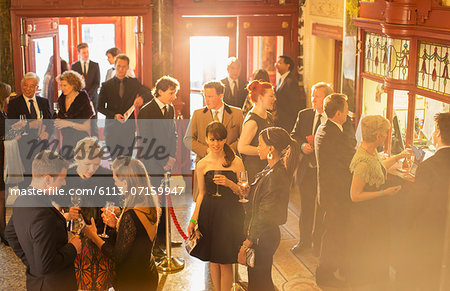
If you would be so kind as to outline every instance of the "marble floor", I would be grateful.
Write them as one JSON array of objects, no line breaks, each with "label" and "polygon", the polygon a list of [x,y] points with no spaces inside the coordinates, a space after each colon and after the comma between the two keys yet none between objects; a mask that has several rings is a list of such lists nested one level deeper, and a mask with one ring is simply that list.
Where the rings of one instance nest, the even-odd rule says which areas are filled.
[{"label": "marble floor", "polygon": [[[287,223],[281,227],[281,242],[274,257],[273,278],[275,284],[278,290],[314,291],[321,290],[316,284],[314,278],[314,274],[317,263],[317,259],[311,253],[307,252],[294,255],[289,249],[297,242],[299,237],[298,222],[299,197],[298,193],[292,193]],[[181,271],[177,273],[168,275],[160,275],[159,290],[190,290],[194,291],[207,290],[213,290],[212,283],[209,276],[208,264],[189,256],[183,247],[173,249],[173,256],[183,258],[185,262],[185,268]],[[18,291],[25,290],[25,267],[9,248],[1,244],[0,247],[0,290],[13,290]],[[193,204],[188,201],[185,206],[181,206],[175,207],[175,212],[182,227],[185,231],[189,219],[193,209]],[[242,282],[247,280],[246,267],[240,266],[238,271]],[[172,228],[173,240],[182,240],[173,223]],[[330,291],[338,289],[324,289],[324,291]]]}]

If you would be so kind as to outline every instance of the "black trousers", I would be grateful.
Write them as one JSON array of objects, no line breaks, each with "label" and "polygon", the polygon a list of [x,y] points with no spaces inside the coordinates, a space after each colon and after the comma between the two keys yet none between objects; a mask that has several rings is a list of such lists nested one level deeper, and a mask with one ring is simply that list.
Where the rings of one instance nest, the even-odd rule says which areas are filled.
[{"label": "black trousers", "polygon": [[310,246],[312,242],[313,230],[315,211],[315,203],[317,195],[317,170],[314,168],[306,167],[304,177],[299,185],[301,204],[301,210],[299,222],[300,238],[301,242],[307,246]]},{"label": "black trousers", "polygon": [[273,262],[273,256],[280,243],[280,231],[278,226],[263,233],[260,237],[258,244],[254,245],[255,253],[255,263],[254,268],[248,267],[248,291],[270,291],[275,290],[271,274]]}]

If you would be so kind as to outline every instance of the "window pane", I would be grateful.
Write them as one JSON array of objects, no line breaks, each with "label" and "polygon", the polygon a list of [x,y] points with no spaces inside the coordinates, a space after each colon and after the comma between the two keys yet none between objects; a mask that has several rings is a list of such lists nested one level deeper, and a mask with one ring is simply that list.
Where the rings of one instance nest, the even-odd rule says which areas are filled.
[{"label": "window pane", "polygon": [[408,110],[408,91],[394,90],[393,103],[393,110],[392,131],[391,154],[399,154],[405,148],[406,138],[406,133]]},{"label": "window pane", "polygon": [[53,70],[52,66],[49,66],[49,62],[53,63],[52,59],[53,57],[53,37],[45,37],[43,38],[33,39],[35,50],[35,56],[36,74],[40,77],[39,87],[42,93],[44,82],[46,72],[49,67],[49,73],[53,75]]},{"label": "window pane", "polygon": [[69,42],[68,33],[68,25],[59,25],[59,41],[60,55],[61,59],[66,60],[64,61],[69,62],[69,45],[68,40]]},{"label": "window pane", "polygon": [[276,72],[275,63],[277,60],[277,56],[283,55],[283,36],[252,36],[247,38],[247,80],[251,79],[254,72],[259,69],[263,69],[267,71],[271,80],[272,84],[276,84]]},{"label": "window pane", "polygon": [[363,101],[362,116],[373,115],[381,115],[386,117],[387,95],[384,90],[384,86],[382,83],[378,83],[368,79],[363,79]]}]

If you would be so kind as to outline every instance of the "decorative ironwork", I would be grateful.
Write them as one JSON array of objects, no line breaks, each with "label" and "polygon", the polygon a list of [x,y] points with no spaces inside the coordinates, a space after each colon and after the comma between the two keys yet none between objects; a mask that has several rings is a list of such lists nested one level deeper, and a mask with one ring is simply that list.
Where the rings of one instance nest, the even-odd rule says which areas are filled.
[{"label": "decorative ironwork", "polygon": [[366,33],[365,48],[365,62],[364,71],[368,73],[383,77],[385,76],[388,60],[387,56],[388,52],[388,38],[384,35],[372,33]]},{"label": "decorative ironwork", "polygon": [[419,49],[418,68],[417,87],[450,96],[450,92],[449,71],[448,67],[450,62],[449,57],[450,46],[421,42]]}]

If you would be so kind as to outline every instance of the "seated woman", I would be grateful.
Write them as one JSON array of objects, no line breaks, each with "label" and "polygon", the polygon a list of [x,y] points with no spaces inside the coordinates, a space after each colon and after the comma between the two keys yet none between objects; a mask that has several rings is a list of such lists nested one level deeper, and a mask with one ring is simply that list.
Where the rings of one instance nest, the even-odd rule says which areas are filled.
[{"label": "seated woman", "polygon": [[[73,146],[81,139],[90,135],[90,119],[95,113],[92,103],[86,91],[82,89],[86,86],[80,74],[74,71],[69,70],[57,77],[57,81],[60,82],[62,93],[58,99],[59,110],[55,122],[55,127],[61,130],[62,140],[61,142],[63,146],[60,153],[68,160],[73,158]],[[63,148],[65,144],[68,148]]]},{"label": "seated woman", "polygon": [[248,85],[249,96],[254,104],[253,108],[249,111],[244,120],[242,131],[238,144],[238,150],[242,157],[245,168],[248,172],[249,181],[252,182],[256,174],[265,168],[267,164],[259,158],[257,149],[259,133],[267,127],[273,126],[273,119],[271,113],[268,111],[273,109],[276,99],[272,85],[266,82],[261,82],[256,80]]},{"label": "seated woman", "polygon": [[[75,162],[67,171],[66,184],[64,187],[67,193],[78,189],[92,191],[96,189],[105,193],[118,193],[118,190],[114,188],[113,174],[111,170],[105,168],[99,165],[105,153],[95,138],[87,137],[77,143],[75,149]],[[113,263],[106,257],[99,250],[87,237],[82,236],[82,252],[77,257],[75,261],[75,268],[77,279],[78,288],[82,290],[106,290],[112,286],[112,282],[114,270]],[[70,207],[70,218],[78,218],[79,210],[86,224],[91,224],[91,218],[94,219],[97,229],[102,233],[105,226],[101,217],[101,207],[104,206],[104,196],[99,196],[87,195],[85,196],[79,196],[79,207]],[[118,196],[108,196],[108,200],[114,198],[116,205],[119,205]],[[71,201],[66,201],[60,205],[66,206],[71,205]]]},{"label": "seated woman", "polygon": [[258,153],[261,160],[267,160],[268,166],[256,176],[255,182],[251,185],[249,199],[251,203],[248,206],[245,219],[246,238],[243,242],[238,255],[239,264],[247,265],[246,258],[246,253],[249,248],[254,248],[255,254],[254,267],[248,267],[248,291],[256,291],[275,290],[271,274],[274,254],[280,242],[280,231],[279,226],[286,222],[288,207],[290,187],[300,152],[299,146],[284,129],[277,127],[270,127],[263,130],[259,135]]},{"label": "seated woman", "polygon": [[209,153],[198,162],[196,172],[199,188],[199,192],[196,202],[196,206],[188,227],[189,237],[193,233],[196,223],[202,236],[190,254],[204,261],[210,261],[210,270],[214,289],[228,291],[232,286],[232,264],[237,262],[237,253],[244,236],[243,232],[244,210],[242,205],[239,201],[240,188],[237,184],[237,176],[240,172],[245,171],[242,161],[236,156],[231,148],[226,144],[227,130],[221,122],[211,122],[206,129],[206,141],[208,145]]},{"label": "seated woman", "polygon": [[125,196],[125,206],[118,219],[113,213],[106,211],[102,214],[104,222],[115,229],[110,238],[105,242],[98,236],[95,221],[91,217],[91,225],[85,227],[84,233],[100,248],[103,253],[114,261],[116,274],[113,284],[115,291],[128,290],[156,290],[158,286],[158,275],[152,251],[156,234],[159,217],[161,210],[156,196],[140,195],[131,195],[132,189],[151,189],[149,177],[143,163],[131,157],[118,157],[111,166],[115,183]]},{"label": "seated woman", "polygon": [[394,195],[400,191],[401,186],[388,187],[386,184],[387,170],[400,159],[411,155],[410,150],[405,150],[400,154],[382,161],[378,155],[377,148],[385,143],[390,127],[389,121],[380,115],[365,116],[361,121],[362,141],[354,156],[350,165],[350,169],[353,174],[350,196],[353,203],[351,211],[351,221],[349,233],[350,237],[350,272],[349,281],[353,288],[369,285],[370,289],[363,290],[386,290],[389,277],[389,215],[387,201],[389,196]]}]

